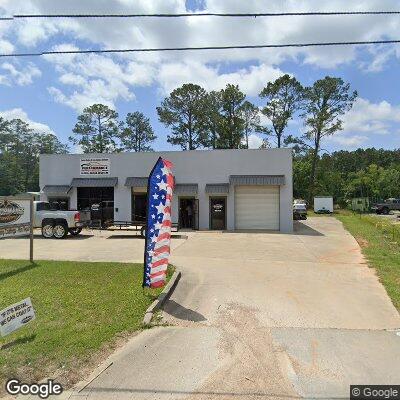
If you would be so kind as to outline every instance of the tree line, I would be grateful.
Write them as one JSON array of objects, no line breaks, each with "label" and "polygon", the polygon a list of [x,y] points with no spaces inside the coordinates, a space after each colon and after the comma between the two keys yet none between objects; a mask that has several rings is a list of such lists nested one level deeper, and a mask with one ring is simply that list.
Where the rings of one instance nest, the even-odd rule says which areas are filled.
[{"label": "tree line", "polygon": [[39,184],[39,154],[62,154],[68,152],[68,146],[60,142],[55,135],[48,133],[44,133],[38,132],[33,129],[25,122],[19,119],[6,120],[0,117],[0,195],[7,195],[26,192],[27,191],[37,191]]},{"label": "tree line", "polygon": [[[368,197],[374,201],[380,201],[391,197],[400,198],[400,149],[390,150],[370,148],[366,149],[358,149],[354,151],[337,151],[330,154],[325,152],[320,158],[318,171],[317,169],[315,191],[317,195],[329,195],[333,196],[335,203],[345,207],[349,200],[355,197]],[[312,162],[309,152],[294,154],[293,165],[293,175],[294,197],[298,198],[309,199],[308,185]]]},{"label": "tree line", "polygon": [[[277,148],[291,146],[298,151],[307,149],[311,160],[308,184],[308,198],[312,197],[315,191],[315,180],[322,140],[326,137],[334,134],[342,129],[342,116],[350,110],[357,96],[357,92],[350,89],[350,85],[339,78],[328,76],[315,82],[310,87],[303,87],[297,79],[286,74],[267,84],[258,95],[264,104],[259,108],[249,101],[238,85],[228,84],[221,90],[208,92],[198,84],[188,83],[173,90],[161,103],[157,110],[159,119],[170,131],[166,138],[169,143],[180,146],[182,150],[193,150],[201,148],[224,149],[232,149],[249,148],[249,136],[255,132],[265,135],[262,147],[269,147],[271,138],[276,140]],[[104,105],[97,104],[86,109],[79,117],[70,140],[75,144],[80,145],[84,152],[105,152],[125,150],[143,151],[152,149],[149,144],[156,139],[148,120],[141,127],[138,118],[144,121],[145,117],[140,113],[129,114],[124,125],[117,122],[118,114]],[[289,122],[297,115],[303,122],[306,131],[300,136],[290,135],[286,133]],[[268,120],[268,124],[261,124],[261,115]],[[128,117],[135,114],[137,118],[130,120]],[[118,138],[122,146],[117,145]]]},{"label": "tree line", "polygon": [[[266,85],[259,93],[261,106],[258,107],[249,101],[238,85],[229,84],[219,91],[207,91],[199,85],[187,83],[173,90],[157,108],[158,120],[168,128],[167,141],[183,150],[192,150],[204,148],[219,149],[234,149],[249,148],[249,137],[255,132],[263,137],[261,148],[274,147],[292,147],[294,156],[294,196],[311,200],[313,195],[333,194],[336,200],[342,202],[350,196],[369,195],[394,196],[397,191],[399,158],[394,157],[391,163],[385,162],[397,152],[370,149],[377,152],[365,158],[363,151],[349,152],[321,153],[324,139],[342,130],[342,118],[351,108],[358,94],[340,78],[327,76],[305,87],[293,76],[284,75]],[[143,113],[137,111],[128,113],[123,121],[119,120],[119,114],[104,104],[94,104],[84,109],[78,117],[69,140],[82,153],[101,153],[127,151],[151,151],[156,136],[149,120]],[[56,137],[37,133],[20,120],[1,121],[0,128],[0,171],[4,171],[1,165],[10,165],[0,178],[0,189],[2,193],[37,189],[38,175],[38,154],[46,152],[61,153],[69,151],[68,147],[58,141]],[[290,122],[295,119],[303,122],[304,130],[295,134],[290,129]],[[368,159],[369,163],[355,161],[360,158]],[[18,178],[13,183],[14,172]],[[21,156],[25,153],[29,155],[26,159]],[[388,185],[389,179],[396,183]]]},{"label": "tree line", "polygon": [[[342,116],[351,109],[358,92],[350,90],[350,85],[339,78],[328,76],[315,82],[312,86],[303,87],[297,79],[286,74],[267,84],[259,94],[263,104],[260,109],[248,101],[238,85],[229,84],[219,91],[212,91],[208,93],[198,85],[186,84],[174,90],[157,108],[158,115],[161,122],[171,129],[171,134],[167,138],[170,143],[181,146],[182,150],[191,150],[199,148],[228,149],[249,148],[249,135],[255,132],[265,135],[262,147],[269,147],[271,138],[276,139],[277,148],[290,146],[299,152],[307,152],[311,160],[311,167],[307,184],[307,199],[311,198],[315,191],[315,180],[322,140],[326,137],[334,134],[342,129]],[[299,136],[290,135],[286,133],[289,122],[296,116],[302,119],[305,127],[305,132]],[[269,125],[260,123],[260,113],[269,121]]]}]

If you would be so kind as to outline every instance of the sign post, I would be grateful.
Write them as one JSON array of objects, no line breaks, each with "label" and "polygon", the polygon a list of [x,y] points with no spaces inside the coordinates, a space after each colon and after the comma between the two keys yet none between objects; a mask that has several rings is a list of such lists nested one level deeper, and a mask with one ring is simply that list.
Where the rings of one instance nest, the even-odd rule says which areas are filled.
[{"label": "sign post", "polygon": [[30,236],[30,249],[29,256],[30,262],[33,262],[33,200],[33,196],[20,197],[11,196],[7,197],[0,197],[0,239],[22,236]]},{"label": "sign post", "polygon": [[33,228],[34,222],[33,224],[34,216],[34,210],[33,197],[31,197],[30,202],[30,262],[33,263],[33,237],[34,239],[33,232]]}]

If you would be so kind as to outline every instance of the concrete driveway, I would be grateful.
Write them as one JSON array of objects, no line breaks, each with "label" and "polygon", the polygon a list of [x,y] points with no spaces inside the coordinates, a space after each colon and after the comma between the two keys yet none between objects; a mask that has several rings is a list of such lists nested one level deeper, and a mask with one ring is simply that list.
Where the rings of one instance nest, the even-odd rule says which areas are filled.
[{"label": "concrete driveway", "polygon": [[144,331],[106,361],[102,368],[108,367],[83,390],[72,395],[73,399],[232,399],[272,398],[277,399],[300,398],[349,398],[349,384],[399,384],[400,337],[395,330],[400,328],[400,317],[372,270],[367,267],[357,243],[335,218],[318,217],[296,225],[296,232],[292,235],[268,233],[228,233],[198,232],[173,251],[172,262],[182,269],[182,278],[176,290],[166,305],[162,318],[167,325]]},{"label": "concrete driveway", "polygon": [[[75,237],[69,235],[64,239],[44,239],[41,235],[40,230],[36,229],[34,235],[34,259],[39,260],[59,260],[82,261],[94,261],[137,262],[142,263],[143,259],[144,239],[140,237],[139,233],[135,231],[118,230],[112,231],[105,231],[86,229],[79,235]],[[0,258],[7,259],[29,259],[29,239],[24,237],[18,238],[9,238],[0,240]],[[174,233],[170,248],[174,249],[183,243],[186,237],[184,234]]]}]

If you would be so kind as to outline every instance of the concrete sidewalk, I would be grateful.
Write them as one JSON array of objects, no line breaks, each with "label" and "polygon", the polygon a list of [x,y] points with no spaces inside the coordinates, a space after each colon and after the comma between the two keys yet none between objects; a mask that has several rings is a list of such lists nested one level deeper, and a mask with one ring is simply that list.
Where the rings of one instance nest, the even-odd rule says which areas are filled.
[{"label": "concrete sidewalk", "polygon": [[154,328],[139,335],[112,357],[112,364],[83,390],[72,395],[71,399],[239,399],[270,398],[276,399],[305,398],[349,398],[349,384],[399,384],[400,337],[396,331],[400,326],[400,317],[374,273],[366,264],[357,243],[335,218],[321,216],[296,225],[296,232],[292,235],[273,233],[239,233],[199,232],[173,251],[172,262],[183,270],[181,281],[165,308],[162,319],[170,326]]}]

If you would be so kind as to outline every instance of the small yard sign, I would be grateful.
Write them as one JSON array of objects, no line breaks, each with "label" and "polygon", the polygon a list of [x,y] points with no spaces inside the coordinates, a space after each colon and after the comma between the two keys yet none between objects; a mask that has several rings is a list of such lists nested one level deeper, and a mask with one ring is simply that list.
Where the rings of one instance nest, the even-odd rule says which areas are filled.
[{"label": "small yard sign", "polygon": [[29,322],[35,319],[35,315],[33,307],[30,298],[27,298],[4,309],[0,311],[0,332],[1,336],[5,336],[11,333],[25,325]]}]

